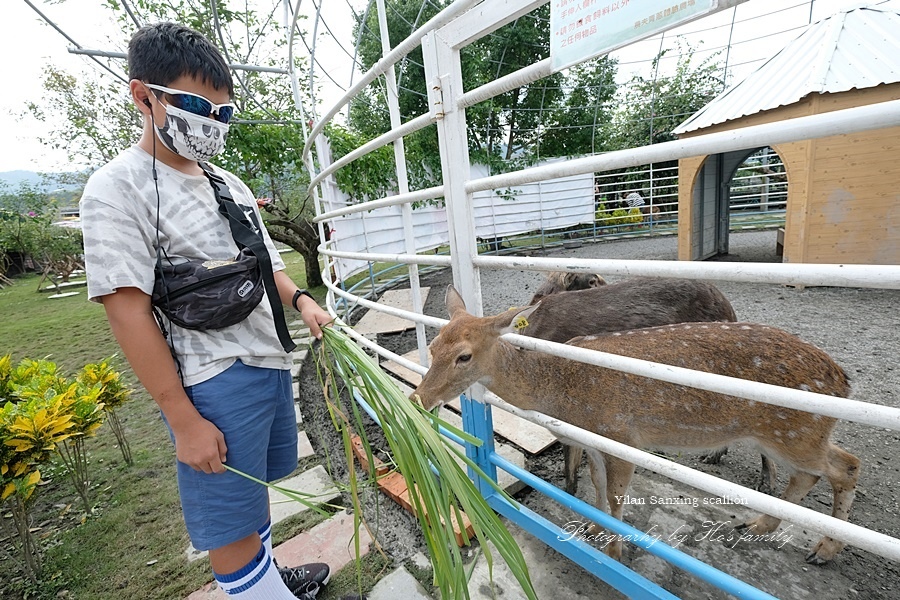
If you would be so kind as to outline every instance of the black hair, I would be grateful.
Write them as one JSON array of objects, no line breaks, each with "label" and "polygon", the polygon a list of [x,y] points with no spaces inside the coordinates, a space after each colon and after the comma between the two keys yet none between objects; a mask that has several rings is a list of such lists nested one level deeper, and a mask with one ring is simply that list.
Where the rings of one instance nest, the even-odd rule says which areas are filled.
[{"label": "black hair", "polygon": [[142,26],[132,37],[128,47],[129,78],[153,84],[165,86],[182,76],[193,77],[217,90],[225,88],[232,98],[234,94],[233,82],[229,68],[219,50],[202,34],[185,26],[169,22],[164,22]]}]

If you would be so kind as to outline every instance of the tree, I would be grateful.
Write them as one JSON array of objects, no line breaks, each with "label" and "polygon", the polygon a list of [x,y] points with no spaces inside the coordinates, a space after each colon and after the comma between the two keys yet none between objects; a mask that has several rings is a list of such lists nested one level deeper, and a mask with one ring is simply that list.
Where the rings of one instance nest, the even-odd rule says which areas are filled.
[{"label": "tree", "polygon": [[[722,82],[718,75],[722,69],[717,60],[717,54],[710,55],[698,65],[694,65],[692,48],[679,45],[675,48],[679,55],[678,62],[674,73],[670,76],[646,78],[636,75],[628,86],[619,110],[614,115],[611,136],[612,147],[616,149],[627,149],[676,139],[672,132],[678,125],[704,106],[722,90]],[[669,50],[664,50],[653,60],[652,69],[655,74],[658,70],[659,62]]]},{"label": "tree", "polygon": [[[248,186],[263,198],[261,204],[267,216],[266,221],[268,231],[273,239],[289,246],[299,252],[304,258],[308,287],[318,287],[323,283],[318,254],[319,237],[317,228],[312,222],[314,211],[311,198],[307,192],[309,177],[300,160],[303,144],[303,135],[296,125],[272,123],[248,124],[237,123],[229,130],[229,143],[225,151],[218,161],[222,166],[239,174]],[[248,113],[243,114],[245,118],[255,113]]]},{"label": "tree", "polygon": [[539,152],[541,156],[571,156],[591,154],[609,150],[610,123],[612,119],[614,99],[617,87],[615,81],[617,62],[610,57],[604,56],[571,68],[565,79],[567,91],[561,106],[549,113],[543,126],[545,131],[540,140]]},{"label": "tree", "polygon": [[[609,121],[610,103],[615,94],[615,61],[604,57],[588,64],[517,88],[467,109],[469,155],[473,161],[490,165],[492,170],[500,172],[541,157],[586,154],[606,149],[606,130],[601,124]],[[461,67],[465,89],[470,90],[549,57],[549,5],[545,5],[462,49]],[[438,184],[440,169],[437,135],[434,128],[426,128],[404,138],[411,189]],[[351,131],[367,141],[389,130],[386,92],[383,87],[372,85],[351,102],[348,124]],[[428,109],[421,49],[415,49],[396,68],[399,84],[399,106],[402,119],[407,120],[426,113]],[[418,0],[400,0],[391,3],[386,16],[391,45],[397,45],[415,29],[445,6],[447,2],[422,2]],[[363,70],[371,68],[382,56],[381,42],[376,13],[370,11],[355,27],[359,39],[359,57]]]},{"label": "tree", "polygon": [[[314,287],[322,283],[317,251],[318,235],[310,220],[314,212],[305,190],[309,177],[298,160],[303,144],[299,115],[285,77],[274,73],[234,71],[238,119],[231,126],[226,151],[214,161],[238,175],[258,196],[272,199],[265,214],[271,237],[301,252],[306,262],[308,285]],[[50,66],[45,74],[44,87],[47,93],[43,100],[31,103],[28,108],[35,117],[56,124],[56,129],[42,142],[69,149],[71,158],[95,167],[107,161],[136,141],[142,119],[134,107],[127,89],[120,81],[99,80],[97,74],[72,75]],[[105,7],[114,12],[122,28],[122,40],[129,38],[139,22],[176,21],[200,31],[218,46],[230,63],[251,64],[287,69],[284,31],[276,21],[281,14],[281,3],[273,1],[271,10],[263,13],[247,9],[244,3],[233,9],[226,0],[144,0],[130,5],[128,10],[116,0],[106,0]],[[55,107],[53,114],[58,116],[60,105],[66,118],[47,120],[49,106]],[[123,63],[114,61],[110,69],[125,79]],[[294,68],[303,70],[303,59],[296,59]]]},{"label": "tree", "polygon": [[[678,61],[673,75],[646,77],[636,76],[625,88],[619,108],[613,115],[610,133],[610,150],[635,148],[677,139],[671,132],[681,123],[712,100],[722,90],[722,82],[718,75],[721,71],[721,66],[717,60],[718,54],[711,55],[698,64],[694,63],[693,48],[679,44],[674,48],[678,55]],[[677,167],[677,160],[655,163],[650,186],[659,186],[656,179],[667,178],[659,189],[665,193],[666,189],[672,190],[673,180],[666,169]],[[608,174],[619,182],[646,180],[647,175],[643,168],[636,168],[633,175]],[[660,61],[669,50],[664,50],[653,59],[652,73],[658,73]],[[646,187],[643,182],[637,187]]]},{"label": "tree", "polygon": [[[47,93],[41,101],[30,102],[25,105],[33,117],[42,122],[55,124],[51,134],[36,138],[43,144],[56,149],[65,149],[70,161],[93,166],[107,162],[138,140],[141,124],[140,113],[133,109],[130,96],[119,81],[114,82],[102,81],[89,77],[78,78],[52,65],[45,67],[42,86]],[[60,119],[60,106],[66,117]]]}]

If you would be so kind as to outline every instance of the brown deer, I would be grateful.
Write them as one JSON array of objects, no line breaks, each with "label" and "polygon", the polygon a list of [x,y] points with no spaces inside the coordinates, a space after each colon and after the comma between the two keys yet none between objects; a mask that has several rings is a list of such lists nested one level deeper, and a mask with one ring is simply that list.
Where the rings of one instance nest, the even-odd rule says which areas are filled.
[{"label": "brown deer", "polygon": [[[833,487],[833,516],[847,521],[855,492],[860,460],[829,441],[836,419],[642,377],[519,348],[501,339],[537,309],[533,307],[481,318],[468,314],[461,296],[450,285],[445,299],[451,320],[431,343],[432,365],[414,393],[428,410],[455,398],[476,381],[520,409],[535,410],[631,446],[685,450],[707,450],[743,440],[756,444],[763,453],[793,469],[782,498],[798,504],[823,475]],[[682,367],[847,398],[849,386],[845,373],[825,352],[779,329],[757,324],[707,322],[672,325],[585,337],[569,341],[575,346]],[[591,448],[587,448],[598,507],[620,520],[634,464]],[[842,542],[825,536],[812,549],[805,559],[812,564],[826,564],[844,547]],[[760,535],[775,531],[781,522],[778,518],[762,514],[743,525]],[[606,553],[620,560],[622,548],[620,541],[607,545]]]},{"label": "brown deer", "polygon": [[587,273],[552,272],[547,274],[545,280],[536,291],[529,303],[531,305],[535,304],[546,296],[562,292],[582,290],[593,288],[606,285],[605,279],[599,275]]},{"label": "brown deer", "polygon": [[[553,272],[538,290],[531,303],[540,295],[540,305],[528,319],[528,325],[519,331],[522,335],[563,343],[575,337],[685,322],[718,321],[733,322],[737,320],[734,310],[727,298],[712,284],[694,280],[671,278],[635,278],[608,285],[596,285],[594,278],[603,279],[596,275],[582,275],[575,277],[573,273]],[[576,494],[578,480],[577,475],[583,453],[581,447],[564,445],[566,489],[569,494]],[[763,456],[757,490],[772,494],[776,485],[777,467]],[[704,462],[717,464],[728,448],[720,448],[703,455]]]}]

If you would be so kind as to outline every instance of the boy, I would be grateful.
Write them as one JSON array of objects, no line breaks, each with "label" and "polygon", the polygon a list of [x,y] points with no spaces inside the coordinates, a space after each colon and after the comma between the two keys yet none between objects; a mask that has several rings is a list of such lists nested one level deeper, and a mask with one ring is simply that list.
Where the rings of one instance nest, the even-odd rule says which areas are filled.
[{"label": "boy", "polygon": [[[267,489],[223,468],[223,463],[268,482],[285,476],[297,467],[297,436],[290,377],[291,358],[277,338],[270,302],[265,297],[245,320],[233,326],[207,331],[190,330],[162,321],[170,336],[167,341],[153,315],[150,303],[158,246],[166,259],[177,263],[185,259],[232,260],[238,253],[227,219],[218,213],[213,188],[199,165],[222,150],[232,113],[233,82],[228,67],[218,50],[198,32],[170,22],[144,26],[130,40],[128,53],[130,92],[145,121],[140,141],[91,176],[81,202],[90,299],[103,303],[112,331],[138,378],[159,406],[175,445],[179,490],[187,530],[196,549],[208,550],[214,577],[229,596],[246,600],[312,599],[329,578],[328,566],[320,563],[294,569],[273,569]],[[298,310],[315,338],[332,318],[290,280],[267,232],[261,232],[271,258],[280,302]],[[253,193],[233,174],[214,168],[225,179],[237,205],[258,211]]]}]

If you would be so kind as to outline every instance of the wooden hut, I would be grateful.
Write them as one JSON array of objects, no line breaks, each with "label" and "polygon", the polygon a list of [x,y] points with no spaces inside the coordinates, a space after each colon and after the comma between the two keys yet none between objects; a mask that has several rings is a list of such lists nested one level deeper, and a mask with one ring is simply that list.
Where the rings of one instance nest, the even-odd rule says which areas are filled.
[{"label": "wooden hut", "polygon": [[[900,13],[874,6],[845,10],[812,25],[755,72],[720,95],[673,131],[681,138],[900,99]],[[788,181],[786,220],[783,235],[783,262],[807,263],[900,264],[900,126],[772,146],[784,163]],[[739,165],[758,148],[679,160],[679,260],[700,260],[728,252],[729,183]]]}]

